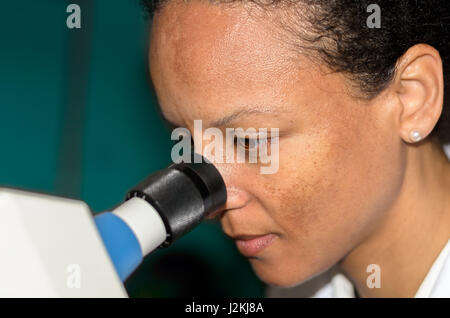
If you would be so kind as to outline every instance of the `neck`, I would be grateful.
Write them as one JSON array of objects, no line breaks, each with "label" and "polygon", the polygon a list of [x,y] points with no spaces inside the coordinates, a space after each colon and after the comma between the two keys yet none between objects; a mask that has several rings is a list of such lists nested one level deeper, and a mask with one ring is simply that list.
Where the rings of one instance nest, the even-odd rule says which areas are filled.
[{"label": "neck", "polygon": [[[423,142],[422,144],[407,147],[407,163],[404,181],[399,196],[386,214],[386,218],[368,238],[349,253],[339,264],[342,271],[354,284],[361,297],[413,297],[417,291],[433,263],[450,238],[450,163],[441,148],[437,147],[430,142]],[[369,264],[378,264],[380,271],[380,288],[370,288],[366,282],[372,271],[366,272]]]}]

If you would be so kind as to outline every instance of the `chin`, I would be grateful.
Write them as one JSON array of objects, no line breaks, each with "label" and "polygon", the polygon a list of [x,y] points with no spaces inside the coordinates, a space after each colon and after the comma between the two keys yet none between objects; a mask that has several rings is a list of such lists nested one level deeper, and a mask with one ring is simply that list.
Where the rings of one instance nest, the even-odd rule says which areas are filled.
[{"label": "chin", "polygon": [[275,264],[265,260],[256,259],[250,261],[253,269],[258,278],[267,285],[280,288],[290,288],[298,285],[310,279],[318,274],[320,270],[315,270],[306,266],[298,264],[293,271],[291,266],[285,266],[284,267],[285,263],[279,261]]}]

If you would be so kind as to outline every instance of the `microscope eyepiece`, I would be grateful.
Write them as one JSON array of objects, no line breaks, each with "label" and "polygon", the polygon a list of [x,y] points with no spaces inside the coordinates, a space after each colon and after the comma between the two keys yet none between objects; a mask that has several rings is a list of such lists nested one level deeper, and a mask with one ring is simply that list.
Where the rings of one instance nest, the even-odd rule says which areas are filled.
[{"label": "microscope eyepiece", "polygon": [[190,162],[175,163],[162,170],[157,171],[149,176],[127,193],[126,200],[136,197],[143,199],[153,206],[160,216],[164,223],[167,235],[166,240],[158,247],[168,247],[179,238],[187,233],[196,226],[208,215],[216,211],[224,206],[226,201],[227,195],[224,181],[216,167],[204,157],[198,154],[194,154],[191,158]]}]

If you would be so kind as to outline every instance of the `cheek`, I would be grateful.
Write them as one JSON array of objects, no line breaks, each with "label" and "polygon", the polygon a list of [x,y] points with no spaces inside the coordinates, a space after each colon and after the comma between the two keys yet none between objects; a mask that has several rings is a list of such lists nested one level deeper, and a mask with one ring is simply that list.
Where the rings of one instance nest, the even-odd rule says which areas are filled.
[{"label": "cheek", "polygon": [[[285,141],[280,150],[280,168],[278,173],[261,181],[264,191],[256,196],[261,198],[273,221],[283,234],[276,257],[280,259],[276,266],[284,266],[292,268],[304,268],[297,270],[303,274],[317,272],[334,264],[367,236],[382,219],[389,207],[395,199],[401,186],[403,158],[400,145],[380,128],[374,125],[370,130],[355,122],[346,125],[336,125]],[[371,135],[370,131],[382,131],[378,138]]]},{"label": "cheek", "polygon": [[[280,168],[278,173],[265,182],[264,193],[260,198],[268,198],[264,203],[275,223],[281,228],[287,239],[297,239],[298,243],[307,245],[308,238],[316,236],[315,233],[328,233],[331,222],[331,217],[337,217],[333,207],[340,196],[338,192],[342,195],[343,184],[338,185],[339,182],[345,182],[338,176],[343,167],[337,167],[343,162],[337,157],[339,152],[338,148],[331,148],[331,144],[320,142],[319,138],[312,138],[309,142],[301,139],[303,137],[292,139],[285,143],[280,151]],[[298,147],[299,143],[303,146]]]}]

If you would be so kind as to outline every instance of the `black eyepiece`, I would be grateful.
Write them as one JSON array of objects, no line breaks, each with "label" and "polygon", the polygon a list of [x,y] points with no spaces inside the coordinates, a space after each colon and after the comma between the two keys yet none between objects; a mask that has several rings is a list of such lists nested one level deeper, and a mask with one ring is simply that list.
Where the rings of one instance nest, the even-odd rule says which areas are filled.
[{"label": "black eyepiece", "polygon": [[204,157],[198,154],[194,154],[191,158],[190,162],[175,163],[164,169],[153,173],[127,193],[127,200],[133,197],[139,197],[150,203],[157,211],[160,215],[165,225],[167,233],[167,240],[159,247],[168,247],[175,241],[182,236],[186,234],[195,227],[208,215],[222,208],[225,204],[227,197],[226,189],[224,181],[217,168]]}]

